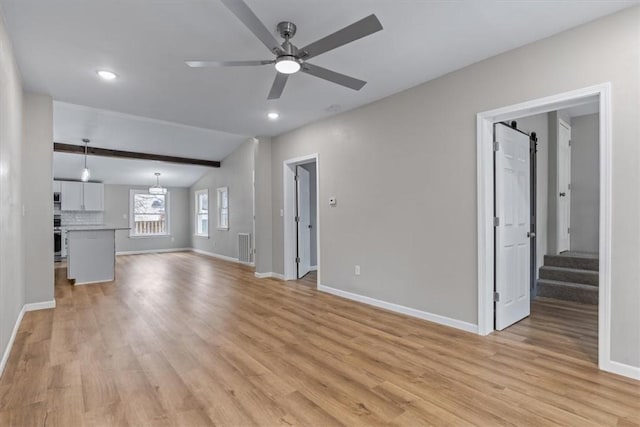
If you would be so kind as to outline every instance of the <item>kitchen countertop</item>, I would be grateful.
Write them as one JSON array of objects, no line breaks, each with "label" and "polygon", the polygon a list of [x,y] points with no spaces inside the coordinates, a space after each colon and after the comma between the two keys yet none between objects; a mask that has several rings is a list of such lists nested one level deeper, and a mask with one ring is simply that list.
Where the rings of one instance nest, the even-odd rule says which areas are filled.
[{"label": "kitchen countertop", "polygon": [[62,226],[63,230],[64,228],[67,232],[72,231],[89,231],[112,230],[128,230],[131,228],[129,227],[116,226],[105,224],[101,224],[97,225],[84,225]]}]

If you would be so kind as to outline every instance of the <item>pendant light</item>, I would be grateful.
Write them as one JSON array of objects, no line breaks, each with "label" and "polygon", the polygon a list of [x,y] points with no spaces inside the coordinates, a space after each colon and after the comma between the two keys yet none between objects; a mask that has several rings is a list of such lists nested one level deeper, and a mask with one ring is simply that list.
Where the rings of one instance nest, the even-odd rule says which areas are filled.
[{"label": "pendant light", "polygon": [[81,174],[81,182],[85,182],[89,181],[90,177],[90,171],[87,167],[87,147],[90,140],[85,138],[85,139],[81,140],[85,143],[85,148],[84,167]]},{"label": "pendant light", "polygon": [[154,195],[165,195],[167,192],[167,188],[160,186],[159,181],[159,176],[162,175],[158,172],[155,173],[156,179],[156,184],[150,187],[149,188],[148,193]]}]

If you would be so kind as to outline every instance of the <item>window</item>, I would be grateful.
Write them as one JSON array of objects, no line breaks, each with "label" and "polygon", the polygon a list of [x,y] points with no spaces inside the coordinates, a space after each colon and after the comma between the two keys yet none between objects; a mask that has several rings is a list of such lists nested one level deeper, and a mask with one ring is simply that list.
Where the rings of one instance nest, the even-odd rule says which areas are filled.
[{"label": "window", "polygon": [[222,230],[228,230],[229,228],[228,190],[228,187],[221,187],[217,189],[217,204],[218,208],[217,223],[217,229]]},{"label": "window", "polygon": [[195,234],[198,236],[209,236],[208,225],[208,190],[206,189],[195,191]]},{"label": "window", "polygon": [[132,189],[130,192],[130,236],[135,237],[143,237],[164,236],[169,235],[169,194],[161,195],[153,195],[145,190],[136,190]]}]

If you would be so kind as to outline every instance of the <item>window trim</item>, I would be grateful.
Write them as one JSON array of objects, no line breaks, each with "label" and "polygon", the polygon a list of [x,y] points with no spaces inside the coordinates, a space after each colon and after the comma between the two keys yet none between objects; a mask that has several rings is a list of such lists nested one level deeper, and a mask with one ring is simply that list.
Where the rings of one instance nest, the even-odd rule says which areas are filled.
[{"label": "window trim", "polygon": [[134,230],[135,230],[134,200],[136,194],[144,194],[148,195],[149,193],[147,189],[141,189],[131,188],[129,198],[129,238],[132,239],[164,238],[171,236],[170,207],[170,194],[169,190],[165,195],[165,207],[166,229],[166,233],[158,234],[135,234]]},{"label": "window trim", "polygon": [[[228,185],[223,187],[219,187],[216,189],[217,201],[217,210],[216,217],[217,215],[216,229],[222,231],[228,231],[229,229],[230,216],[229,213],[229,194]],[[221,210],[221,194],[226,192],[227,202],[227,223],[226,227],[220,226]]]},{"label": "window trim", "polygon": [[[204,189],[196,190],[194,193],[194,236],[203,237],[210,238],[210,214],[209,216],[210,208],[209,188],[205,188]],[[207,220],[208,224],[207,229],[207,233],[198,233],[198,227],[199,205],[199,197],[202,193],[207,195]]]}]

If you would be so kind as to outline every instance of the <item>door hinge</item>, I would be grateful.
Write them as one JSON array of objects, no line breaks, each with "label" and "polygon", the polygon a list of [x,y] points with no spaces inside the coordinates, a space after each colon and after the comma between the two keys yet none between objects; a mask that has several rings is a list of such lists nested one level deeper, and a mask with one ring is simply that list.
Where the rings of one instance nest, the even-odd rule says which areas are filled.
[{"label": "door hinge", "polygon": [[500,300],[500,294],[498,292],[494,292],[493,295],[493,301],[495,302],[499,302]]},{"label": "door hinge", "polygon": [[300,222],[300,216],[295,216],[295,222]]},{"label": "door hinge", "polygon": [[570,227],[568,227],[567,232],[569,235],[570,233]]},{"label": "door hinge", "polygon": [[300,258],[298,257],[296,257],[295,261],[296,263],[300,263]]},{"label": "door hinge", "polygon": [[498,150],[499,152],[499,146],[500,146],[498,141],[494,141],[493,144],[493,151],[497,152]]},{"label": "door hinge", "polygon": [[570,139],[568,142],[569,147],[570,145],[571,147],[572,142]]},{"label": "door hinge", "polygon": [[500,217],[494,217],[493,222],[494,227],[498,227],[500,223],[499,218]]},{"label": "door hinge", "polygon": [[299,180],[299,176],[297,175],[295,175],[294,178],[295,181],[298,181]]},{"label": "door hinge", "polygon": [[571,185],[569,182],[568,187],[568,189],[571,190]]}]

